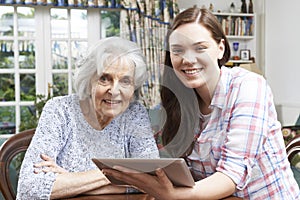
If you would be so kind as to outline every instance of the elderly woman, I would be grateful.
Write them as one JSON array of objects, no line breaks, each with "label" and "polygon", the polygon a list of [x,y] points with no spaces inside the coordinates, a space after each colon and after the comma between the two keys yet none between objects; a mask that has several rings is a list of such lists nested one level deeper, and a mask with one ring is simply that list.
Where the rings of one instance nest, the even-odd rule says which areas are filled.
[{"label": "elderly woman", "polygon": [[146,65],[141,51],[135,43],[116,37],[100,40],[80,63],[74,77],[76,94],[66,96],[56,97],[48,101],[44,108],[35,134],[27,151],[21,168],[18,186],[17,199],[44,199],[68,197],[84,194],[125,193],[127,188],[112,185],[91,160],[93,158],[158,158],[159,154],[153,136],[147,111],[141,104],[134,100],[134,91],[142,85],[146,77]]}]

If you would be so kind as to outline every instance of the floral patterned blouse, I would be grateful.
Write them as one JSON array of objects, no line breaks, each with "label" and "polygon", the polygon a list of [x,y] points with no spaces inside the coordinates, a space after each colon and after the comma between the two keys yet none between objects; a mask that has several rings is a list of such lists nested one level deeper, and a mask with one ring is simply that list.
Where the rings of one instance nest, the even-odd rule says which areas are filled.
[{"label": "floral patterned blouse", "polygon": [[36,132],[26,153],[21,168],[18,184],[17,199],[49,199],[56,176],[53,172],[35,174],[33,166],[36,163],[41,162],[40,154],[45,154],[56,159],[57,164],[70,172],[77,172],[95,169],[96,165],[90,160],[95,157],[112,158],[158,158],[159,154],[157,148],[153,135],[148,114],[145,108],[137,102],[132,102],[126,111],[112,120],[112,122],[100,131],[93,128],[85,119],[80,107],[78,96],[74,94],[68,96],[56,97],[48,101],[43,110]]}]

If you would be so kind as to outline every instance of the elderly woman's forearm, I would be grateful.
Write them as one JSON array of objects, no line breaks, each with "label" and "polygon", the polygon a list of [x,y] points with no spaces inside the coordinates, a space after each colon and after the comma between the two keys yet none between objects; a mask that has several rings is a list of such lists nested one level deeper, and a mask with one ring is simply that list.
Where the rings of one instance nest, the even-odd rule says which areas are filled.
[{"label": "elderly woman's forearm", "polygon": [[53,186],[51,195],[51,199],[56,199],[64,197],[70,197],[74,196],[90,191],[94,190],[106,185],[110,184],[109,180],[104,176],[100,170],[93,170],[85,172],[68,173],[58,174]]},{"label": "elderly woman's forearm", "polygon": [[126,187],[124,186],[120,186],[109,184],[94,190],[83,193],[85,195],[94,195],[111,194],[119,194],[126,193]]}]

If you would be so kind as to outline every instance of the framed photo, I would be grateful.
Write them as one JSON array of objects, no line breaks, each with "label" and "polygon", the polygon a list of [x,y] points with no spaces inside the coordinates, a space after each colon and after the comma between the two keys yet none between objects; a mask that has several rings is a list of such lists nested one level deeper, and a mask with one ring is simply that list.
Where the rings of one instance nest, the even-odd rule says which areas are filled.
[{"label": "framed photo", "polygon": [[241,50],[240,51],[240,59],[243,60],[250,60],[250,50],[248,49],[243,49]]}]

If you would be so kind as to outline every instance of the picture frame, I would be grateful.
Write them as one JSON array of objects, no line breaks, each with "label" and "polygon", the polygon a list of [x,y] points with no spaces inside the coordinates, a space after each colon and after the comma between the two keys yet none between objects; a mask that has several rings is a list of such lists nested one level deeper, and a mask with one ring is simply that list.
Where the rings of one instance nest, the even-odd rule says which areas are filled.
[{"label": "picture frame", "polygon": [[250,50],[248,49],[241,49],[240,52],[240,59],[243,60],[250,60]]}]

